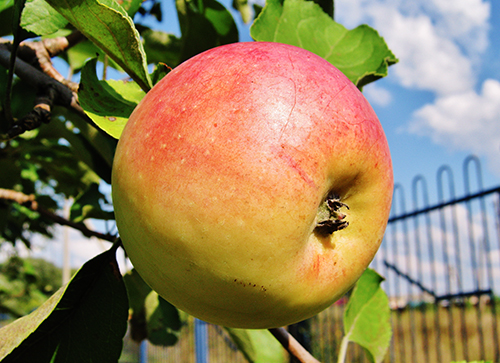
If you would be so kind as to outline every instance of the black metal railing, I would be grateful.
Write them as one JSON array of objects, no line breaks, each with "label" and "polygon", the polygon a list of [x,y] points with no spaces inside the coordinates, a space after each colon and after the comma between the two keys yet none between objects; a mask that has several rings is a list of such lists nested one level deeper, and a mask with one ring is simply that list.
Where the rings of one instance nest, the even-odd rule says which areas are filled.
[{"label": "black metal railing", "polygon": [[[481,166],[478,157],[470,156],[464,160],[463,171],[464,194],[457,197],[452,169],[448,166],[443,166],[437,170],[435,203],[431,204],[429,190],[426,179],[420,175],[414,178],[411,187],[411,209],[407,209],[407,201],[404,188],[399,184],[395,186],[392,210],[384,240],[371,266],[387,278],[382,285],[389,297],[392,310],[393,337],[389,353],[386,358],[386,362],[440,362],[486,360],[500,363],[499,318],[498,314],[500,283],[500,187],[483,189]],[[340,336],[342,327],[341,320],[329,323],[323,318],[334,319],[341,317],[341,313],[332,311],[344,309],[342,305],[335,305],[315,318],[312,329],[314,333],[313,341],[317,341],[316,352],[317,357],[326,361],[336,354],[326,350],[336,346],[335,342],[325,340],[327,336]],[[353,345],[348,362],[367,362],[362,350]]]}]

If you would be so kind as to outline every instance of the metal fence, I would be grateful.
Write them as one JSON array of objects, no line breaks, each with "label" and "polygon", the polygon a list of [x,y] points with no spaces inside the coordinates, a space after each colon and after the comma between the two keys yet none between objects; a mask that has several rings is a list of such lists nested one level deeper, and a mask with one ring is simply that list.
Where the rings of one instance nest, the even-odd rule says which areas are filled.
[{"label": "metal fence", "polygon": [[[432,205],[427,180],[421,176],[414,177],[411,188],[411,208],[407,207],[407,196],[402,185],[396,185],[391,216],[382,246],[371,266],[386,278],[383,287],[389,297],[392,313],[393,340],[385,362],[440,362],[484,360],[500,362],[499,317],[497,295],[500,287],[500,187],[484,189],[482,183],[481,165],[477,157],[471,156],[465,159],[463,166],[463,194],[457,197],[454,174],[449,166],[443,166],[437,170],[435,197],[438,201]],[[312,319],[311,330],[316,356],[326,362],[335,362],[337,340],[342,334],[341,318],[343,307],[338,305]],[[348,362],[367,362],[362,350],[353,346]],[[333,340],[325,340],[325,336],[333,336]]]},{"label": "metal fence", "polygon": [[[437,172],[436,187],[433,198],[437,202],[430,204],[431,194],[425,178],[418,176],[414,178],[411,188],[411,207],[409,208],[404,188],[400,184],[395,186],[393,206],[386,234],[380,250],[371,266],[386,278],[382,286],[390,298],[393,338],[385,361],[401,363],[442,362],[484,360],[500,362],[499,317],[497,295],[500,287],[500,187],[483,189],[481,167],[478,157],[470,156],[463,162],[463,194],[457,197],[454,174],[449,166],[443,166]],[[208,324],[208,355],[195,357],[195,328],[193,323],[184,332],[180,344],[170,348],[149,347],[149,362],[245,362],[244,358],[236,349],[222,329]],[[339,345],[343,335],[342,317],[346,299],[342,299],[331,307],[308,321],[291,327],[298,339],[322,362],[336,362]],[[348,352],[347,362],[369,362],[363,350],[352,343]]]}]

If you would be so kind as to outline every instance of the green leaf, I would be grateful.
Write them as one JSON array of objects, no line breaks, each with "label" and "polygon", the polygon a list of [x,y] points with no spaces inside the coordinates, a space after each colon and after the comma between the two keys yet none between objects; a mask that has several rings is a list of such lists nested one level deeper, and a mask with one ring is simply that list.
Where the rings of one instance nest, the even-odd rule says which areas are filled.
[{"label": "green leaf", "polygon": [[130,308],[134,313],[141,312],[145,310],[145,300],[146,298],[152,290],[144,281],[135,269],[132,269],[124,275],[124,280],[127,290]]},{"label": "green leaf", "polygon": [[142,4],[143,0],[122,0],[121,2],[121,6],[125,9],[130,17],[133,17],[137,11],[138,11]]},{"label": "green leaf", "polygon": [[371,362],[379,363],[383,360],[390,343],[392,333],[390,321],[390,310],[387,296],[380,286],[383,278],[371,269],[367,269],[356,284],[350,297],[344,315],[344,329],[345,335],[342,341],[339,361],[345,354],[349,341],[355,342],[362,346],[366,352]]},{"label": "green leaf", "polygon": [[121,133],[127,122],[130,115],[145,94],[135,82],[115,81],[116,80],[102,81],[98,80],[95,72],[96,62],[95,58],[86,64],[82,70],[80,87],[78,92],[80,104],[90,118],[102,129],[114,138],[119,139]]},{"label": "green leaf", "polygon": [[27,0],[23,10],[20,25],[25,29],[39,35],[46,35],[54,33],[68,24],[68,21],[44,0]]},{"label": "green leaf", "polygon": [[[103,179],[106,183],[111,183],[111,167],[95,148],[92,144],[88,142],[82,133],[75,133],[68,128],[68,123],[59,120],[57,115],[59,110],[64,109],[61,107],[55,107],[53,114],[53,121],[43,127],[38,129],[40,138],[51,138],[55,140],[64,139],[69,142],[72,156],[87,165],[89,171],[86,176],[84,182],[99,182],[99,178]],[[101,147],[105,143],[101,140]]]},{"label": "green leaf", "polygon": [[24,30],[20,25],[22,12],[26,2],[26,0],[18,0],[14,2],[13,22],[11,20],[12,32],[13,36],[14,34],[14,39],[13,43],[14,45],[18,44],[24,40],[28,38],[33,37],[33,34],[29,33],[30,32]]},{"label": "green leaf", "polygon": [[[98,55],[97,59],[102,62],[104,61],[105,55],[95,44],[88,40],[79,43],[70,48],[67,52],[61,54],[60,57],[66,60],[74,72],[79,71],[85,64],[89,60],[96,57],[96,53]],[[118,64],[108,57],[107,58],[107,65],[116,69],[120,72],[123,72],[123,70]]]},{"label": "green leaf", "polygon": [[100,48],[137,82],[146,93],[152,86],[148,73],[145,54],[139,35],[132,20],[125,10],[113,0],[45,0],[52,6],[83,34]]},{"label": "green leaf", "polygon": [[12,34],[12,20],[14,15],[14,11],[13,0],[9,0],[3,3],[0,2],[0,36],[4,36]]},{"label": "green leaf", "polygon": [[70,211],[70,219],[77,223],[81,222],[89,218],[105,220],[114,220],[114,213],[112,212],[102,210],[101,205],[101,201],[105,201],[105,197],[99,190],[99,185],[96,183],[91,183],[88,188],[75,199]]},{"label": "green leaf", "polygon": [[14,158],[10,157],[0,157],[0,170],[2,170],[2,173],[0,173],[0,188],[14,189],[15,185],[20,182],[20,169],[18,164]]},{"label": "green leaf", "polygon": [[27,143],[22,150],[30,156],[25,161],[26,164],[35,164],[37,175],[39,180],[48,184],[52,183],[53,190],[57,193],[64,193],[67,197],[75,196],[88,186],[84,182],[89,171],[87,167],[82,163],[77,163],[68,146],[57,144],[58,140],[50,139],[42,139],[37,138],[35,142]]},{"label": "green leaf", "polygon": [[270,41],[294,45],[310,51],[322,57],[338,68],[360,89],[367,84],[387,75],[388,67],[398,61],[388,48],[383,38],[373,29],[366,25],[362,25],[352,30],[348,30],[330,17],[316,4],[310,1],[302,0],[287,0],[281,5],[280,0],[268,0],[263,10],[251,27],[251,36],[258,41]]},{"label": "green leaf", "polygon": [[233,0],[232,7],[237,10],[240,14],[244,23],[249,23],[252,19],[252,8],[248,2],[248,0]]},{"label": "green leaf", "polygon": [[127,327],[128,306],[125,288],[116,260],[116,245],[109,250],[89,261],[80,269],[67,286],[61,288],[39,308],[29,315],[19,319],[0,330],[0,359],[3,363],[18,362],[57,363],[70,361],[74,363],[103,362],[116,362],[120,356],[123,338]]},{"label": "green leaf", "polygon": [[151,291],[148,295],[145,301],[145,313],[147,328],[147,336],[149,341],[154,345],[169,346],[173,345],[178,341],[180,330],[182,326],[179,311],[172,305],[159,296],[155,291]]},{"label": "green leaf", "polygon": [[116,148],[117,140],[105,132],[101,129],[94,126],[88,120],[77,113],[65,107],[56,107],[52,118],[59,117],[66,121],[69,121],[83,139],[91,145],[93,150],[102,158],[109,167],[110,171],[113,161],[114,153]]},{"label": "green leaf", "polygon": [[252,330],[229,328],[225,328],[228,333],[245,357],[250,363],[283,363],[288,361],[287,357],[284,350],[281,345],[268,330]]},{"label": "green leaf", "polygon": [[96,53],[99,53],[99,49],[90,41],[86,40],[79,43],[75,45],[62,54],[62,55],[69,65],[73,71],[77,71],[84,67],[87,61],[91,59],[96,57]]},{"label": "green leaf", "polygon": [[142,36],[144,40],[144,47],[147,57],[148,63],[157,63],[161,62],[166,64],[173,68],[179,64],[180,55],[182,46],[182,41],[174,35],[155,30],[148,29],[142,32]]},{"label": "green leaf", "polygon": [[134,268],[124,275],[124,280],[126,287],[129,301],[130,317],[129,321],[130,329],[130,335],[133,340],[138,343],[146,339],[148,334],[147,332],[145,310],[145,299],[152,290],[150,286],[146,284],[142,278]]},{"label": "green leaf", "polygon": [[163,63],[158,63],[155,68],[151,76],[154,85],[155,84],[156,84],[173,69],[169,67],[169,66]]},{"label": "green leaf", "polygon": [[12,7],[14,3],[14,0],[4,0],[4,1],[0,3],[0,12]]},{"label": "green leaf", "polygon": [[211,48],[225,44],[237,42],[239,39],[237,26],[231,14],[225,7],[215,0],[202,0],[198,1],[188,0],[176,0],[176,4],[182,36],[182,48],[180,60],[181,62],[195,55]]}]

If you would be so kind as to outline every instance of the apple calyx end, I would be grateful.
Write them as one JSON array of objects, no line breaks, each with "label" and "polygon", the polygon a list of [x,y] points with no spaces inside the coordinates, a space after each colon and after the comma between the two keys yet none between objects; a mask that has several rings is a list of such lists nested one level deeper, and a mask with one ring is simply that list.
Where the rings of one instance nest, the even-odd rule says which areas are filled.
[{"label": "apple calyx end", "polygon": [[348,205],[342,202],[339,196],[331,192],[318,208],[318,212],[316,220],[315,232],[321,235],[326,236],[330,235],[337,231],[347,228],[349,224],[349,222],[345,220],[346,215],[339,210],[343,207],[349,209]]}]

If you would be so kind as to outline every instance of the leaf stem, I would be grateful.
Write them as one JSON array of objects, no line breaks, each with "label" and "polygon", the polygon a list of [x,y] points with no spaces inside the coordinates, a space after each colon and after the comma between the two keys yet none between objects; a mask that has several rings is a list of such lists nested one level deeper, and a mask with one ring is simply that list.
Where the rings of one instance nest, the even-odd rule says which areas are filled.
[{"label": "leaf stem", "polygon": [[338,358],[337,363],[344,363],[346,358],[347,352],[347,348],[349,343],[349,339],[348,336],[344,336],[342,339],[340,347],[339,354]]},{"label": "leaf stem", "polygon": [[320,363],[317,359],[312,356],[292,335],[291,336],[285,328],[273,328],[269,330],[271,333],[280,343],[288,352],[292,356],[297,359],[298,362],[303,363]]}]

